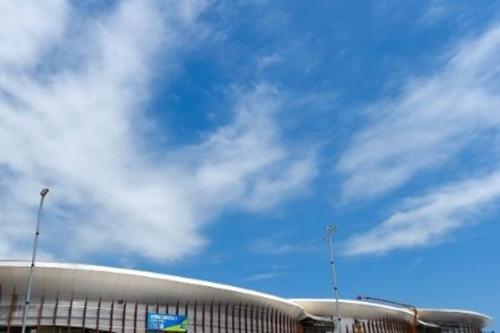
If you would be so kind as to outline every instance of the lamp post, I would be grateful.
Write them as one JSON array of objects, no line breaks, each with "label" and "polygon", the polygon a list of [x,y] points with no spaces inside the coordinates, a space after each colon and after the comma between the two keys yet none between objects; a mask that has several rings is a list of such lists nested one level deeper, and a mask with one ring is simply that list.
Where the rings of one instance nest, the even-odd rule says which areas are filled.
[{"label": "lamp post", "polygon": [[331,271],[332,269],[333,287],[334,293],[336,301],[335,300],[335,305],[336,317],[337,321],[334,327],[338,327],[338,333],[342,333],[341,320],[339,306],[339,294],[336,275],[336,264],[333,247],[333,234],[336,229],[336,225],[329,225],[327,228],[327,237],[329,252]]},{"label": "lamp post", "polygon": [[37,217],[36,228],[33,249],[31,265],[29,271],[28,285],[27,289],[25,305],[23,310],[22,329],[22,333],[25,333],[26,329],[26,322],[31,295],[32,283],[36,257],[38,245],[39,233],[39,229],[41,217],[42,210],[45,197],[50,190],[47,188],[43,188],[40,194],[41,197]]}]

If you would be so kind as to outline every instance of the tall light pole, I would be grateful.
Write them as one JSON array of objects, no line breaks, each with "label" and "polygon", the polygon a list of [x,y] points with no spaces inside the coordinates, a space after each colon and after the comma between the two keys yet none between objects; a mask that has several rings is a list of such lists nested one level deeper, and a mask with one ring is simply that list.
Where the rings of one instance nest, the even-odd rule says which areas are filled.
[{"label": "tall light pole", "polygon": [[333,234],[336,229],[336,225],[329,225],[327,228],[327,237],[329,252],[330,260],[330,264],[332,272],[333,284],[333,288],[336,301],[335,300],[336,322],[335,327],[338,327],[338,333],[342,333],[341,320],[339,306],[339,294],[336,275],[336,264],[333,247]]},{"label": "tall light pole", "polygon": [[40,223],[42,210],[45,197],[49,191],[49,188],[44,188],[40,193],[41,199],[40,197],[40,202],[37,217],[36,228],[33,249],[31,265],[29,271],[28,285],[27,289],[25,305],[23,311],[22,329],[22,333],[25,333],[26,329],[26,322],[31,296],[32,282],[34,270],[37,251],[38,246],[39,232]]}]

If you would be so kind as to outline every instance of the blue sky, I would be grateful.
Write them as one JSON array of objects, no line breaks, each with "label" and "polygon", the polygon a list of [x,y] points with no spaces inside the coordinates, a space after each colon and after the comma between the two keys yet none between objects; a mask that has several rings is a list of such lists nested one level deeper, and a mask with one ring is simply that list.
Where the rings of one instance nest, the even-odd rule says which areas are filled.
[{"label": "blue sky", "polygon": [[499,215],[500,187],[500,5],[492,1],[461,3],[454,1],[386,1],[366,2],[338,1],[138,1],[81,2],[47,0],[0,3],[0,257],[28,259],[39,188],[50,186],[41,241],[41,256],[46,260],[85,262],[166,272],[237,285],[288,297],[331,297],[325,227],[334,222],[339,228],[335,235],[341,296],[347,298],[363,295],[392,299],[425,307],[467,308],[499,318],[500,276]]}]

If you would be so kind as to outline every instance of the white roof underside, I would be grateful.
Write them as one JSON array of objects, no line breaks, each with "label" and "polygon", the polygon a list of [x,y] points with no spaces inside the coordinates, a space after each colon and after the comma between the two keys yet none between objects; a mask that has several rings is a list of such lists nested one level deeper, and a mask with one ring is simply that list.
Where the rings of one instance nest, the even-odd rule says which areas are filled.
[{"label": "white roof underside", "polygon": [[[333,299],[294,299],[290,300],[271,295],[237,287],[193,279],[163,274],[126,269],[90,265],[58,263],[37,263],[33,286],[33,295],[41,295],[42,291],[48,296],[55,295],[59,292],[61,296],[68,296],[72,294],[76,297],[127,301],[153,304],[158,303],[163,304],[167,301],[212,302],[210,301],[236,304],[249,304],[274,308],[298,320],[315,316],[329,318],[334,315],[335,303]],[[355,300],[340,300],[340,313],[344,318],[374,319],[391,317],[413,321],[413,311],[401,308]],[[439,323],[470,324],[481,327],[487,326],[491,321],[489,317],[476,312],[457,310],[418,309],[420,320],[424,322]],[[17,293],[25,294],[29,267],[29,262],[11,261],[0,261],[0,281],[4,293],[16,288]]]}]

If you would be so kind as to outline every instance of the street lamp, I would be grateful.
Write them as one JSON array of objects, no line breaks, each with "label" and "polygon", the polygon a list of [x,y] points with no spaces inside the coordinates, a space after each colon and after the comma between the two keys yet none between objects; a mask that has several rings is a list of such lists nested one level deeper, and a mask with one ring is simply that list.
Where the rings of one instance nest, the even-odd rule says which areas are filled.
[{"label": "street lamp", "polygon": [[333,244],[333,234],[336,229],[336,225],[329,225],[327,228],[327,238],[329,251],[331,270],[332,270],[333,286],[334,294],[336,299],[335,304],[336,316],[337,322],[335,326],[338,326],[338,333],[342,333],[341,320],[339,306],[339,294],[336,275],[336,263],[334,255]]},{"label": "street lamp", "polygon": [[32,259],[30,268],[29,272],[28,285],[27,289],[25,305],[23,311],[22,329],[22,333],[25,333],[26,329],[26,322],[31,295],[32,283],[34,269],[38,245],[39,233],[39,229],[41,217],[42,210],[45,197],[50,190],[47,188],[43,188],[40,194],[41,197],[37,217],[36,228],[33,248]]}]

